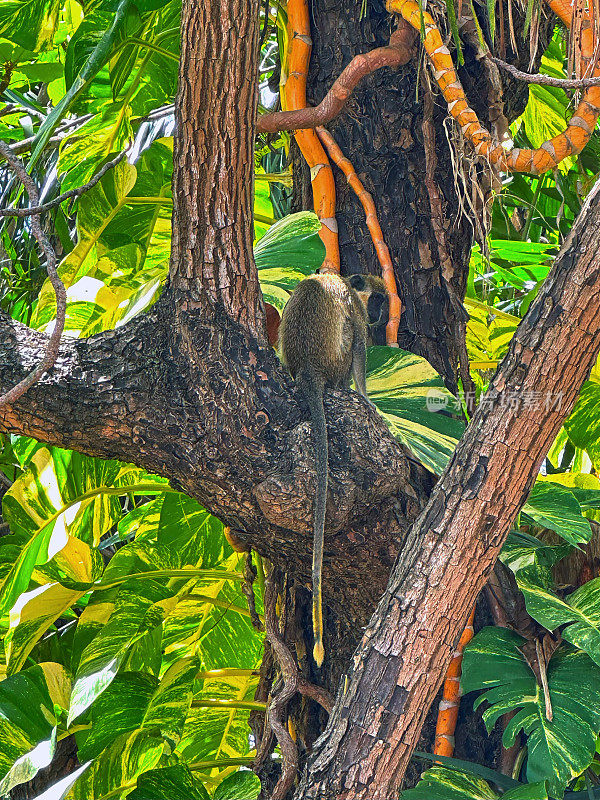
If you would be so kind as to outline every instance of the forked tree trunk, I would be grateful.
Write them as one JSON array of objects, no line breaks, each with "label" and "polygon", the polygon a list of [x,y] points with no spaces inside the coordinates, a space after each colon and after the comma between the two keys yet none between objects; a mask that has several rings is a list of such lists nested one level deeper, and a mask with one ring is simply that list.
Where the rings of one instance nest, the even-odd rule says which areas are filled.
[{"label": "forked tree trunk", "polygon": [[[217,5],[186,0],[183,10],[183,42],[174,187],[174,247],[170,285],[159,305],[124,328],[81,341],[65,341],[54,371],[13,406],[0,409],[1,430],[24,434],[90,454],[130,461],[164,475],[239,531],[249,545],[305,580],[310,562],[310,525],[295,524],[310,519],[312,460],[306,411],[264,339],[257,279],[251,256],[252,121],[256,102],[256,48],[257,0],[227,0]],[[408,532],[426,489],[426,478],[407,459],[377,414],[350,393],[333,393],[325,400],[330,419],[334,537],[330,537],[335,578],[327,588],[349,620],[362,616],[383,590],[389,561],[399,558],[339,694],[328,729],[315,750],[297,798],[386,798],[394,796],[430,703],[467,616],[544,455],[596,357],[600,343],[600,276],[599,205],[597,193],[582,213],[571,240],[514,339],[511,350],[490,391],[493,407],[481,406],[425,511]],[[15,383],[43,351],[46,337],[0,315],[0,391]],[[501,401],[531,389],[542,399],[539,409]],[[561,393],[562,407],[544,407],[544,397]]]}]

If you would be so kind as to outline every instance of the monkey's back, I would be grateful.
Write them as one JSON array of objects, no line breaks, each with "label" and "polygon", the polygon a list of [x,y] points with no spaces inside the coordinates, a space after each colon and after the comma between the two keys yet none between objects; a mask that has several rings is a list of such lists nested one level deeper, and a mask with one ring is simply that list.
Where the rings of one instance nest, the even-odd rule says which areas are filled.
[{"label": "monkey's back", "polygon": [[293,377],[303,368],[310,367],[323,378],[326,385],[337,386],[347,380],[352,368],[352,348],[354,337],[358,335],[366,337],[367,327],[366,312],[356,293],[342,277],[331,274],[318,274],[302,280],[295,289],[283,312],[279,333],[281,355]]}]

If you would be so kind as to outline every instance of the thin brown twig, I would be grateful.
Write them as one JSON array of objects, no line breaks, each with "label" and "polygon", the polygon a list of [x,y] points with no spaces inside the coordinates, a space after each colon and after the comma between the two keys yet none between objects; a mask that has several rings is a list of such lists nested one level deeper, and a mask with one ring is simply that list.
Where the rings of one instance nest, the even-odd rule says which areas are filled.
[{"label": "thin brown twig", "polygon": [[352,60],[343,70],[319,105],[315,107],[307,107],[292,111],[273,112],[259,117],[257,123],[257,132],[272,132],[309,129],[325,125],[339,115],[358,83],[367,75],[385,66],[398,67],[408,63],[412,56],[412,44],[417,35],[413,28],[407,23],[402,22],[390,38],[390,44],[356,56]]},{"label": "thin brown twig", "polygon": [[292,786],[298,771],[299,761],[297,745],[292,738],[283,719],[283,713],[286,706],[298,689],[298,668],[291,653],[280,632],[276,611],[277,591],[277,582],[273,570],[266,580],[264,604],[264,612],[266,635],[280,669],[283,685],[279,692],[273,697],[268,709],[268,722],[275,735],[281,751],[283,760],[281,774],[272,792],[271,800],[284,800]]},{"label": "thin brown twig", "polygon": [[[0,406],[14,403],[52,367],[55,363],[65,322],[67,296],[65,287],[60,278],[57,271],[57,256],[49,240],[41,226],[39,216],[34,214],[31,218],[31,230],[41,250],[46,258],[46,268],[48,276],[56,296],[57,310],[54,328],[48,342],[45,354],[40,364],[21,381],[0,397]],[[28,193],[30,199],[35,205],[39,205],[39,193],[35,182],[27,172],[20,159],[13,154],[8,145],[0,141],[0,153],[5,159]]]},{"label": "thin brown twig", "polygon": [[247,602],[251,621],[254,629],[258,631],[262,631],[263,627],[259,616],[256,609],[256,604],[253,586],[257,572],[252,561],[252,551],[248,551],[246,555],[244,573],[244,580],[241,588]]},{"label": "thin brown twig", "polygon": [[541,74],[534,74],[523,72],[507,62],[492,55],[487,55],[490,60],[510,74],[515,78],[530,84],[546,85],[566,89],[584,89],[593,86],[600,86],[600,77],[595,77],[576,79],[563,79]]},{"label": "thin brown twig", "polygon": [[81,186],[67,191],[52,200],[40,205],[26,208],[22,208],[0,209],[0,217],[14,217],[23,218],[28,216],[40,214],[54,207],[71,198],[81,197],[80,196],[94,187],[109,170],[113,168],[125,158],[127,152],[123,151],[115,158],[104,165],[92,178],[89,182]]},{"label": "thin brown twig", "polygon": [[303,696],[308,697],[316,702],[330,715],[334,703],[334,699],[330,693],[322,687],[311,683],[300,674],[298,677],[298,690]]}]

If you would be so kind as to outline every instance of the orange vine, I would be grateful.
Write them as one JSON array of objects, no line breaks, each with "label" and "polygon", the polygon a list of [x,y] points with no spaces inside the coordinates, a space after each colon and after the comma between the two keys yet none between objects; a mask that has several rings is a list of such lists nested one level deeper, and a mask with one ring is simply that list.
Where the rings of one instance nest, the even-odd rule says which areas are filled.
[{"label": "orange vine", "polygon": [[363,77],[385,66],[398,67],[407,64],[413,56],[413,44],[417,34],[410,25],[401,19],[398,29],[392,33],[388,46],[377,48],[367,53],[356,55],[343,70],[323,99],[316,107],[301,107],[291,110],[262,114],[257,121],[257,131],[262,132],[273,132],[309,128],[315,128],[320,125],[325,125],[339,115],[354,90]]},{"label": "orange vine", "polygon": [[442,698],[439,705],[433,754],[452,757],[454,750],[454,737],[457,721],[461,695],[460,690],[460,681],[462,670],[462,662],[464,649],[473,636],[473,624],[475,608],[473,608],[446,674],[443,689]]},{"label": "orange vine", "polygon": [[[422,10],[414,0],[388,0],[387,10],[400,15],[417,30],[424,29],[424,47],[433,65],[435,78],[448,105],[449,112],[460,126],[464,135],[473,145],[476,152],[504,171],[540,174],[554,168],[566,157],[580,153],[589,140],[600,113],[600,87],[594,86],[587,88],[566,130],[535,149],[515,148],[509,151],[505,150],[480,123],[475,111],[469,107],[465,93],[454,67],[450,52],[443,42],[439,29],[430,14]],[[595,39],[590,19],[584,19],[581,23],[581,55],[582,73],[590,64],[595,50]],[[568,0],[546,0],[551,8],[570,29],[573,16],[573,6]],[[600,75],[600,64],[591,72],[594,77]]]},{"label": "orange vine", "polygon": [[[314,129],[303,129],[295,131],[295,138],[300,150],[310,169],[314,208],[321,225],[319,234],[325,246],[326,256],[320,271],[340,273],[340,261],[337,226],[335,215],[335,187],[332,170],[325,152]],[[290,0],[287,8],[290,46],[289,59],[289,73],[286,80],[282,81],[281,98],[286,111],[306,108],[306,87],[308,68],[312,45],[307,0]]]},{"label": "orange vine", "polygon": [[346,176],[348,183],[356,194],[363,207],[366,217],[366,221],[382,270],[382,276],[387,290],[389,301],[389,320],[386,327],[386,342],[388,346],[398,347],[397,339],[401,308],[401,304],[398,296],[394,272],[389,250],[384,240],[382,231],[377,217],[375,205],[371,194],[367,191],[358,177],[349,159],[345,157],[332,135],[324,127],[319,127],[315,130],[333,162],[343,171]]}]

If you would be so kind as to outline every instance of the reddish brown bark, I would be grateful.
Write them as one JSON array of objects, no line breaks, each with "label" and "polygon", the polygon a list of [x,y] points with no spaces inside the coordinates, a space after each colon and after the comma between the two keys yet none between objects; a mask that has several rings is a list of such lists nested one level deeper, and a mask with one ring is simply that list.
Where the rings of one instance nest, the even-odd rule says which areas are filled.
[{"label": "reddish brown bark", "polygon": [[184,309],[214,310],[215,306],[222,306],[232,318],[244,325],[261,343],[266,341],[262,303],[252,251],[253,165],[254,129],[258,97],[256,75],[258,40],[258,9],[255,0],[198,3],[189,0],[183,3],[181,25],[182,36],[176,121],[178,128],[174,149],[174,221],[170,276],[172,288],[180,291]]},{"label": "reddish brown bark", "polygon": [[[91,454],[131,461],[164,475],[226,521],[242,539],[304,582],[309,573],[313,462],[307,410],[263,338],[262,318],[250,245],[252,138],[244,127],[254,116],[256,54],[243,38],[255,43],[256,0],[227,0],[214,8],[187,0],[183,12],[184,38],[175,157],[175,236],[171,285],[159,305],[124,328],[83,341],[63,341],[53,372],[14,405],[0,410],[0,427]],[[423,516],[407,531],[428,489],[427,476],[406,457],[375,412],[351,393],[327,393],[332,488],[325,588],[334,613],[330,630],[342,655],[325,679],[332,681],[341,673],[345,644],[340,631],[352,641],[384,588],[393,559],[402,552],[355,659],[346,692],[340,694],[331,721],[297,795],[301,797],[379,798],[394,796],[424,716],[467,615],[554,434],[572,404],[599,347],[600,245],[596,234],[600,219],[597,194],[583,215],[548,285],[533,304],[489,393],[496,405],[479,410]],[[0,316],[0,387],[12,386],[41,355],[48,338]],[[534,409],[501,404],[511,391],[564,392],[562,408]],[[235,77],[240,83],[233,99],[221,96]],[[200,47],[207,63],[199,65],[192,46]]]}]

